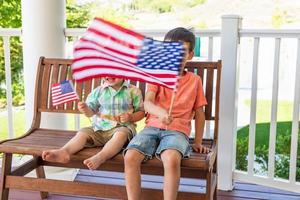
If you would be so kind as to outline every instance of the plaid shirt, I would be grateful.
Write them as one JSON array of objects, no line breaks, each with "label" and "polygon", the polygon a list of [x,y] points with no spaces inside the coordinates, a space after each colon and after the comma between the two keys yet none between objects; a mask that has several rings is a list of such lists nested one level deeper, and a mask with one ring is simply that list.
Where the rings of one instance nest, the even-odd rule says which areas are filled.
[{"label": "plaid shirt", "polygon": [[[142,95],[140,89],[130,84],[126,81],[124,81],[120,89],[117,91],[105,83],[102,85],[94,89],[88,96],[86,102],[89,108],[93,110],[93,111],[98,114],[94,115],[92,125],[95,130],[109,130],[119,125],[115,119],[115,117],[123,113],[129,113],[131,114],[138,111],[144,111],[143,104],[143,100]],[[136,131],[135,129],[136,125],[132,122],[128,123],[120,124],[128,127],[134,134]]]}]

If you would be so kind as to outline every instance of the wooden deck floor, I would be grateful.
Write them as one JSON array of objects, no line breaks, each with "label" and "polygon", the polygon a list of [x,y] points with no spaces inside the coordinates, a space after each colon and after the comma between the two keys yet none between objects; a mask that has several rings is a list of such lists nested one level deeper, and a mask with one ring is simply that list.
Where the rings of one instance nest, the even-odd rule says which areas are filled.
[{"label": "wooden deck floor", "polygon": [[[223,200],[255,200],[259,199],[278,200],[290,199],[293,200],[300,200],[300,193],[298,194],[284,191],[261,186],[252,184],[238,182],[235,185],[235,189],[230,192],[218,191],[218,199]],[[101,182],[105,181],[114,184],[124,184],[123,174],[114,172],[93,172],[86,170],[80,170],[75,180],[85,181],[92,182]],[[11,190],[9,200],[36,200],[40,199],[38,192],[25,191],[15,190]],[[189,189],[196,190],[200,191],[204,189],[204,184],[199,182],[192,179],[181,179],[181,185],[180,189],[184,190]],[[162,179],[161,177],[145,175],[146,176],[142,176],[142,184],[146,187],[162,187]],[[48,200],[94,200],[100,198],[94,198],[80,197],[70,196],[58,194],[50,194]]]}]

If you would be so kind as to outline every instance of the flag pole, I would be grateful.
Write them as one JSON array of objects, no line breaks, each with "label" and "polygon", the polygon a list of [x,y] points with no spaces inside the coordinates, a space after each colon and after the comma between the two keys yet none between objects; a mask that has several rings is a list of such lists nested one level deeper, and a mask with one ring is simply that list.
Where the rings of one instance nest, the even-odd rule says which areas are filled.
[{"label": "flag pole", "polygon": [[179,76],[177,79],[177,81],[174,89],[173,90],[171,101],[168,115],[169,117],[171,116],[174,103],[175,99],[177,93],[178,81],[179,78],[180,76],[181,77],[184,70],[184,67],[182,62],[181,67],[181,69],[179,75]]},{"label": "flag pole", "polygon": [[174,102],[176,95],[176,89],[174,89],[172,95],[170,106],[168,116],[171,116],[172,111]]}]

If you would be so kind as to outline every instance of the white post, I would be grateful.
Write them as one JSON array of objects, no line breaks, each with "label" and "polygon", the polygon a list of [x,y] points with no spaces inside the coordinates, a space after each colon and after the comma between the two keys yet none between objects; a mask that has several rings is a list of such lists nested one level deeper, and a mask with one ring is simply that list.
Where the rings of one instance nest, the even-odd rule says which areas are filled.
[{"label": "white post", "polygon": [[241,17],[236,15],[226,15],[222,17],[221,44],[222,73],[220,97],[220,114],[219,129],[218,152],[218,189],[223,190],[233,190],[233,173],[235,166],[236,142],[237,110],[238,96],[237,94],[239,73],[238,64],[239,31],[241,24]]},{"label": "white post", "polygon": [[[65,7],[65,0],[22,0],[21,4],[22,6],[22,29],[23,47],[24,69],[25,92],[26,118],[26,127],[29,128],[32,122],[34,99],[35,78],[38,61],[40,56],[60,58],[65,58],[65,42],[64,28],[66,28]],[[66,128],[66,117],[57,115],[57,114],[48,113],[42,116],[42,127],[62,128],[62,129]]]}]

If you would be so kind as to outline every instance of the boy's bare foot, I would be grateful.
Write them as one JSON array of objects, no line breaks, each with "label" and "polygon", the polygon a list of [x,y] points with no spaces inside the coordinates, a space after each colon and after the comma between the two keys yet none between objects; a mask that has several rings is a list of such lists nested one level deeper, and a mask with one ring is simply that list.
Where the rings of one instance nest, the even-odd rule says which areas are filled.
[{"label": "boy's bare foot", "polygon": [[70,160],[70,156],[68,152],[64,150],[60,149],[56,150],[51,150],[43,151],[42,155],[42,159],[46,161],[53,162],[64,163],[68,163]]},{"label": "boy's bare foot", "polygon": [[96,170],[103,162],[99,155],[95,155],[83,161],[84,164],[91,170]]}]

